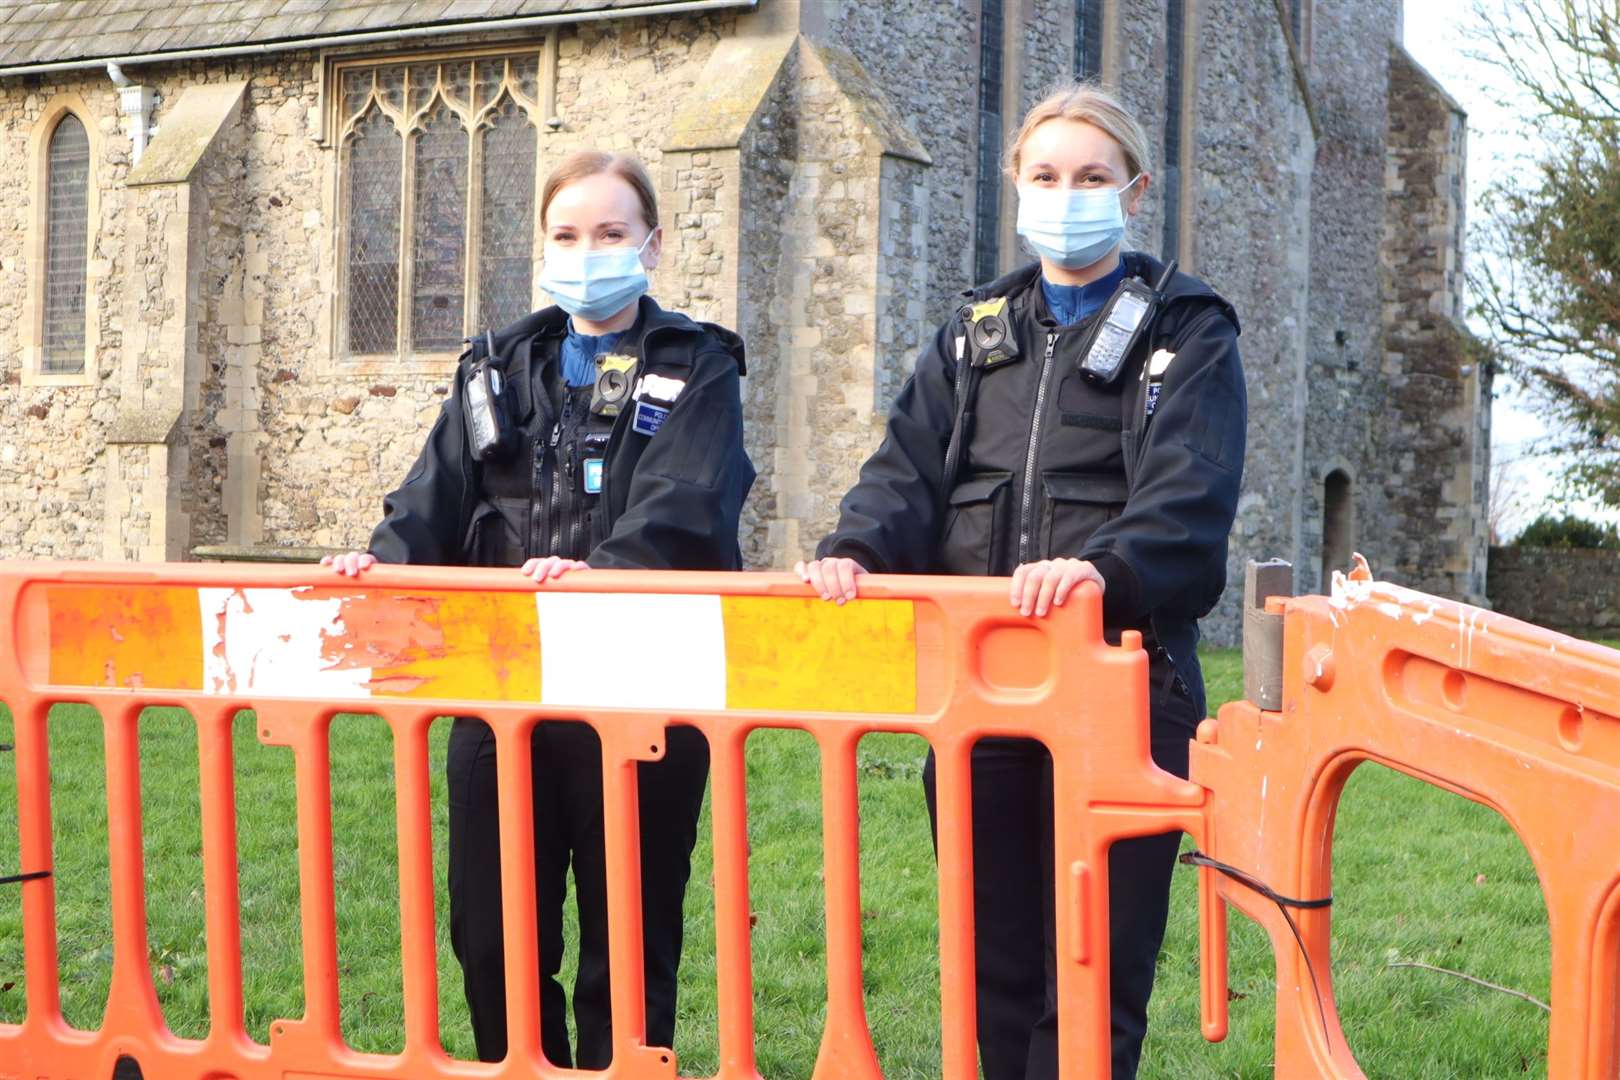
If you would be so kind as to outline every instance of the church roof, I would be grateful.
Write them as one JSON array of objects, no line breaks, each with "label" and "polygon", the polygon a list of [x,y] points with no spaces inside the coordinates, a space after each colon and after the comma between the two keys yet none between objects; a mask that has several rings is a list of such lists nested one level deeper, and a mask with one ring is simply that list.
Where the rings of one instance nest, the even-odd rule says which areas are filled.
[{"label": "church roof", "polygon": [[758,0],[710,0],[707,4],[666,0],[24,0],[0,4],[0,74],[39,65],[80,65],[93,60],[161,60],[162,54],[219,47],[244,46],[295,46],[297,42],[420,27],[466,28],[466,24],[532,16],[587,19],[717,7],[751,7]]}]

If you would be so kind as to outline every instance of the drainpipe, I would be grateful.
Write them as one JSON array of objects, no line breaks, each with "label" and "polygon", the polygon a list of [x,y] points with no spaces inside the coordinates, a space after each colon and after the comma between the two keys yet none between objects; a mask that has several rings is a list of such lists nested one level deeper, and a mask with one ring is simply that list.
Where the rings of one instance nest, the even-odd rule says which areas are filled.
[{"label": "drainpipe", "polygon": [[132,122],[133,147],[131,164],[138,164],[148,143],[149,137],[156,132],[150,124],[156,96],[152,87],[133,83],[124,73],[117,62],[107,62],[106,69],[109,77],[118,88],[121,113]]}]

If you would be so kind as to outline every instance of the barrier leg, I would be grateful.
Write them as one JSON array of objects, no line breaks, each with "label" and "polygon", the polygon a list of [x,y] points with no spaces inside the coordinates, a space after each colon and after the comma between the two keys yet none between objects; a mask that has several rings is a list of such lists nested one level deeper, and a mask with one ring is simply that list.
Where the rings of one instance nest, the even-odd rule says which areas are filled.
[{"label": "barrier leg", "polygon": [[739,727],[713,737],[711,751],[711,805],[713,828],[717,982],[719,1022],[720,1077],[724,1080],[757,1080],[751,953],[751,905],[749,891],[745,744],[747,732]]},{"label": "barrier leg", "polygon": [[[12,702],[19,811],[19,858],[21,871],[50,870],[54,873],[48,730],[49,704],[43,700]],[[25,947],[25,970],[27,1006],[25,1026],[30,1029],[61,1025],[59,966],[55,912],[56,898],[55,877],[51,876],[20,883]]]},{"label": "barrier leg", "polygon": [[941,974],[943,1075],[946,1080],[974,1080],[978,1075],[972,836],[971,742],[964,739],[934,746],[935,757],[939,879],[939,921]]},{"label": "barrier leg", "polygon": [[245,1045],[247,1039],[244,1029],[239,882],[237,860],[237,827],[233,732],[236,709],[227,703],[197,718],[205,902],[208,951],[208,977],[211,1043]]},{"label": "barrier leg", "polygon": [[440,1052],[436,934],[434,918],[434,892],[428,738],[433,715],[393,716],[388,717],[393,737],[396,791],[396,825],[398,838],[401,939],[406,1056],[414,1058]]},{"label": "barrier leg", "polygon": [[860,731],[850,728],[823,734],[817,739],[821,749],[828,984],[828,1014],[812,1080],[882,1080],[865,1012],[862,972],[859,849],[859,815],[856,750]]}]

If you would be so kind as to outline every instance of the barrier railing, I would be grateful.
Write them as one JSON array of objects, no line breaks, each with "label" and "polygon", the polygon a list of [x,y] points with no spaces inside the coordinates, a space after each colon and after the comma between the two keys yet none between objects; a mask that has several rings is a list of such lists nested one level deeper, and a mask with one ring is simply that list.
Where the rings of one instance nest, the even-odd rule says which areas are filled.
[{"label": "barrier railing", "polygon": [[1372,581],[1364,568],[1336,586],[1335,596],[1270,600],[1269,609],[1284,616],[1281,711],[1269,712],[1248,701],[1229,704],[1202,726],[1191,756],[1191,778],[1209,791],[1209,845],[1203,852],[1249,880],[1206,866],[1200,870],[1200,923],[1204,951],[1202,1010],[1206,1037],[1223,1039],[1227,1026],[1227,908],[1235,906],[1267,930],[1277,961],[1275,1072],[1278,1077],[1362,1077],[1340,1025],[1331,990],[1330,909],[1319,905],[1331,892],[1331,843],[1337,802],[1353,769],[1373,761],[1487,806],[1501,814],[1524,843],[1542,884],[1551,938],[1551,1017],[1546,1074],[1565,1080],[1613,1078],[1620,1069],[1617,1029],[1620,979],[1620,853],[1612,839],[1620,807],[1620,672],[1613,651],[1455,602]]},{"label": "barrier railing", "polygon": [[[110,1077],[123,1057],[156,1080],[545,1078],[584,1075],[550,1066],[541,1056],[530,734],[545,719],[585,720],[601,736],[614,1051],[607,1077],[634,1080],[675,1076],[673,1052],[646,1045],[636,762],[659,759],[670,725],[696,727],[710,742],[720,1077],[752,1080],[756,1074],[744,741],[757,728],[800,728],[814,737],[821,757],[828,1012],[814,1075],[819,1080],[879,1078],[862,989],[857,743],[868,732],[917,733],[937,754],[941,1049],[945,1080],[976,1078],[969,750],[985,735],[1028,735],[1048,746],[1054,769],[1060,1072],[1065,1080],[1108,1075],[1108,847],[1118,839],[1182,829],[1207,847],[1203,790],[1152,765],[1147,730],[1147,659],[1134,632],[1116,648],[1102,641],[1098,594],[1088,586],[1048,620],[1022,620],[1008,607],[1004,583],[951,579],[867,577],[860,602],[841,607],[807,597],[800,582],[778,575],[591,573],[536,589],[513,572],[377,567],[356,583],[293,568],[8,564],[0,573],[0,610],[11,613],[9,640],[0,651],[0,697],[13,709],[18,798],[22,890],[27,1012],[21,1025],[0,1025],[0,1077],[58,1080]],[[427,727],[441,715],[478,715],[491,726],[497,748],[509,1053],[498,1065],[452,1060],[440,1044]],[[334,714],[359,706],[386,720],[393,734],[405,1029],[401,1054],[363,1054],[344,1044],[339,1021],[328,729]],[[205,1039],[181,1039],[166,1028],[148,962],[137,722],[143,708],[181,706],[197,721],[210,1024]],[[305,1014],[272,1022],[267,1044],[245,1033],[231,721],[241,708],[255,711],[259,739],[295,754]],[[114,962],[104,1022],[93,1032],[72,1030],[61,1017],[46,713],[56,702],[86,702],[103,717]],[[626,654],[646,660],[635,678],[617,664]]]}]

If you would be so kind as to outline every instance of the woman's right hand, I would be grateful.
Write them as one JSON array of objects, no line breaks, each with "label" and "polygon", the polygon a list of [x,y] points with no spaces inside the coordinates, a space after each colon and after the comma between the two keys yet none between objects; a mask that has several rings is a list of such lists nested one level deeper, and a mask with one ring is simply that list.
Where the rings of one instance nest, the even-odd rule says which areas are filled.
[{"label": "woman's right hand", "polygon": [[321,558],[320,565],[331,567],[339,576],[357,577],[367,569],[376,564],[376,557],[366,552],[353,551],[336,556],[326,555]]},{"label": "woman's right hand", "polygon": [[795,567],[795,572],[820,595],[823,600],[834,600],[840,605],[857,597],[858,592],[857,579],[869,572],[852,558],[829,558],[807,561],[800,560]]}]

